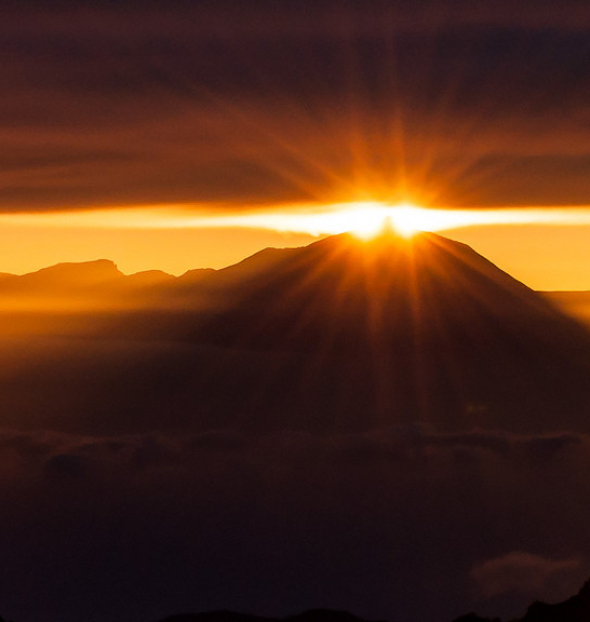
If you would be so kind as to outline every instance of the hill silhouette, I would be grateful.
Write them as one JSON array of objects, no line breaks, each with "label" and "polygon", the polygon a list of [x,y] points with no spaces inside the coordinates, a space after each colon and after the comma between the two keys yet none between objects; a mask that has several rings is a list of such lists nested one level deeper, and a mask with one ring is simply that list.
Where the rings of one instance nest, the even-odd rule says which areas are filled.
[{"label": "hill silhouette", "polygon": [[304,612],[300,614],[283,617],[266,617],[221,610],[201,613],[176,615],[165,618],[160,622],[366,622],[361,618],[356,616],[346,611],[342,611],[325,609],[312,609]]},{"label": "hill silhouette", "polygon": [[549,604],[538,601],[532,604],[528,609],[525,615],[520,622],[582,622],[590,619],[590,581],[587,581],[578,594],[575,595],[563,602],[555,604]]},{"label": "hill silhouette", "polygon": [[[299,614],[280,617],[262,616],[248,614],[227,610],[217,610],[195,613],[176,614],[163,618],[158,622],[367,622],[366,620],[347,611],[324,609],[312,609]],[[578,593],[562,602],[552,604],[536,601],[529,606],[524,616],[509,622],[587,622],[590,618],[590,579],[584,585]],[[502,622],[500,618],[482,617],[473,612],[456,618],[453,622]],[[1,615],[0,622],[5,622]]]},{"label": "hill silhouette", "polygon": [[[363,619],[345,611],[338,611],[322,609],[314,609],[297,615],[283,617],[265,617],[222,610],[192,614],[186,614],[176,615],[165,618],[159,622],[363,622]],[[590,618],[590,581],[587,581],[577,594],[560,603],[548,604],[537,600],[529,606],[524,616],[509,622],[587,622]],[[500,618],[482,617],[473,612],[454,619],[454,622],[501,622]]]},{"label": "hill silhouette", "polygon": [[[579,593],[560,603],[550,604],[539,601],[532,603],[528,608],[524,617],[510,622],[585,622],[590,619],[590,580],[584,584]],[[455,620],[454,622],[500,622],[499,618],[491,619],[478,616],[474,613],[470,613]]]},{"label": "hill silhouette", "polygon": [[48,293],[55,289],[65,291],[72,288],[87,288],[96,287],[119,280],[125,277],[111,260],[100,259],[94,261],[75,263],[70,262],[62,263],[20,276],[11,275],[7,283],[2,283],[2,291],[19,291],[23,293],[30,292],[44,292]]}]

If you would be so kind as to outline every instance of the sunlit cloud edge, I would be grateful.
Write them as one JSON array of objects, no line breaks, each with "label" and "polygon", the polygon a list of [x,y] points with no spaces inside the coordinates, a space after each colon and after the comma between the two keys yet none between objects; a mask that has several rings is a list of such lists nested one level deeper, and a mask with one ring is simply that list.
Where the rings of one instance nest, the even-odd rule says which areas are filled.
[{"label": "sunlit cloud edge", "polygon": [[352,230],[369,237],[388,220],[404,235],[417,231],[437,232],[462,228],[505,225],[542,225],[563,226],[590,225],[590,206],[574,207],[471,208],[451,209],[422,207],[408,203],[390,204],[368,201],[318,206],[288,205],[277,206],[274,211],[249,209],[243,212],[228,211],[222,214],[214,213],[201,205],[164,205],[130,208],[111,208],[60,212],[0,214],[1,226],[117,229],[212,229],[235,228],[263,229],[280,232],[301,233],[317,236],[341,233]]}]

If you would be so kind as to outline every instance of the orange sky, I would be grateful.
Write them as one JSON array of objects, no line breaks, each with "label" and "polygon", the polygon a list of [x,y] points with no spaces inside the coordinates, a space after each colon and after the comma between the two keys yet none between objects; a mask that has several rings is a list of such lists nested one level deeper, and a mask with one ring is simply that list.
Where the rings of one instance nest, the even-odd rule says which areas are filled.
[{"label": "orange sky", "polygon": [[[532,0],[493,2],[493,12],[469,0],[449,2],[302,0],[296,3],[225,1],[221,2],[87,3],[67,0],[55,7],[50,3],[16,3],[1,14],[0,38],[6,58],[0,67],[0,271],[22,273],[60,262],[110,257],[125,273],[156,268],[179,274],[190,268],[226,266],[266,246],[304,245],[324,230],[317,222],[307,228],[278,222],[290,204],[307,213],[323,205],[371,199],[393,203],[410,199],[420,204],[453,209],[526,209],[535,212],[522,222],[465,223],[451,235],[468,243],[525,283],[540,289],[590,289],[587,217],[570,218],[569,209],[585,215],[590,203],[590,126],[588,116],[590,75],[587,7],[580,3],[563,10]],[[263,212],[273,220],[232,222],[226,217]],[[168,206],[154,220],[138,206]],[[563,210],[564,217],[546,219],[538,209]]]},{"label": "orange sky", "polygon": [[[284,206],[272,210],[218,213],[188,211],[173,207],[105,210],[43,214],[0,215],[0,272],[25,273],[64,261],[86,261],[101,258],[112,259],[124,273],[152,269],[159,269],[178,275],[190,269],[204,267],[220,268],[236,262],[268,246],[280,247],[305,245],[322,236],[348,229],[356,223],[369,223],[372,211],[388,209],[378,204],[359,204],[289,209]],[[553,210],[528,208],[524,210],[417,210],[417,225],[468,244],[509,273],[535,289],[550,290],[590,289],[590,209]]]}]

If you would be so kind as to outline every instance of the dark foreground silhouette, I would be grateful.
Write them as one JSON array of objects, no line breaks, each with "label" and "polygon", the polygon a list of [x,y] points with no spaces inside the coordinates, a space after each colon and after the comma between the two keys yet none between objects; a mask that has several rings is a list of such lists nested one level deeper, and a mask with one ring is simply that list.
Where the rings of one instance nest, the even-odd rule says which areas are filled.
[{"label": "dark foreground silhouette", "polygon": [[[512,622],[587,622],[590,618],[590,580],[584,584],[579,593],[564,601],[556,604],[548,604],[543,602],[537,601],[530,605],[524,617]],[[457,618],[454,622],[500,622],[499,617],[494,619],[481,617],[473,613]]]},{"label": "dark foreground silhouette", "polygon": [[[246,614],[227,610],[171,615],[159,621],[161,622],[368,622],[362,618],[346,611],[323,609],[312,609],[296,615],[281,617],[271,617]],[[552,604],[536,601],[529,606],[525,615],[510,622],[587,622],[590,618],[590,580],[588,580],[581,589],[579,593],[560,603]],[[500,618],[481,617],[474,612],[455,618],[454,622],[502,622]],[[0,622],[8,622],[1,615]]]},{"label": "dark foreground silhouette", "polygon": [[297,615],[278,618],[271,618],[220,610],[221,611],[204,612],[196,614],[185,614],[177,615],[165,618],[162,622],[366,622],[361,618],[356,616],[346,611],[341,611],[325,609],[312,609]]},{"label": "dark foreground silhouette", "polygon": [[[282,617],[267,617],[222,610],[189,614],[180,614],[167,617],[159,622],[365,622],[363,619],[349,612],[325,609],[312,609],[297,615]],[[552,604],[536,601],[530,605],[526,613],[523,617],[510,622],[587,622],[590,618],[590,580],[584,584],[579,593],[560,603]],[[470,613],[456,619],[454,622],[501,622],[500,618],[481,617],[474,613]],[[0,622],[4,621],[0,616]]]},{"label": "dark foreground silhouette", "polygon": [[[184,614],[167,617],[160,622],[363,622],[363,619],[345,611],[338,611],[323,609],[308,610],[302,614],[280,618],[274,618],[264,617],[227,611],[216,611],[193,614]],[[584,584],[579,593],[560,603],[552,604],[536,601],[530,605],[526,613],[523,617],[510,622],[588,622],[590,618],[590,580]],[[501,622],[500,618],[481,617],[474,613],[470,613],[456,619],[454,622]]]}]

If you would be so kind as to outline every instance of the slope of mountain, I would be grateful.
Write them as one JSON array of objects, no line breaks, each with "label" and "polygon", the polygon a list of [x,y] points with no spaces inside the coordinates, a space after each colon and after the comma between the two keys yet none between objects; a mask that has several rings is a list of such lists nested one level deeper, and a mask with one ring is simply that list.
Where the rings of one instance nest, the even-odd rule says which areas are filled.
[{"label": "slope of mountain", "polygon": [[542,292],[543,295],[563,312],[572,316],[585,324],[590,326],[590,292],[586,291],[558,291],[556,292]]}]

